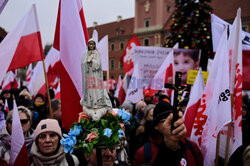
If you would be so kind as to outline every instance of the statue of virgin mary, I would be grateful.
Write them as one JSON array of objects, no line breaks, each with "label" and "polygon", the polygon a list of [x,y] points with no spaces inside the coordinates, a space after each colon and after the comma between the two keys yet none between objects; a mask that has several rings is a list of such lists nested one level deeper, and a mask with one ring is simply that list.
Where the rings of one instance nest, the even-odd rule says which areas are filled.
[{"label": "statue of virgin mary", "polygon": [[83,94],[82,98],[80,102],[86,114],[94,120],[99,120],[107,111],[112,109],[112,105],[110,99],[108,95],[107,90],[103,84],[103,74],[102,70],[101,59],[99,54],[96,48],[96,44],[94,40],[90,39],[88,42],[88,47],[86,51],[84,53],[82,57],[81,63],[82,77],[82,86]]}]

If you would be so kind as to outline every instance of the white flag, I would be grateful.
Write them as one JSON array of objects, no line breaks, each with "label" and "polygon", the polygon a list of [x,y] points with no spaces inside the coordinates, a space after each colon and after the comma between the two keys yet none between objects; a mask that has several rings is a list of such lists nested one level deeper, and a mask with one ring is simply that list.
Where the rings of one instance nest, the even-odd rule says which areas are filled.
[{"label": "white flag", "polygon": [[204,166],[213,166],[215,161],[216,153],[216,144],[217,136],[220,130],[227,124],[231,121],[231,106],[229,84],[229,61],[227,43],[227,31],[225,30],[221,38],[215,57],[212,67],[211,71],[209,74],[206,86],[203,93],[200,106],[199,107],[196,116],[192,130],[190,139],[197,143],[200,148],[204,158]]},{"label": "white flag", "polygon": [[143,85],[141,84],[140,83],[139,68],[137,63],[134,68],[134,71],[132,77],[130,81],[128,90],[127,90],[125,102],[127,100],[134,102],[132,103],[136,103],[139,102],[142,98],[143,100]]}]

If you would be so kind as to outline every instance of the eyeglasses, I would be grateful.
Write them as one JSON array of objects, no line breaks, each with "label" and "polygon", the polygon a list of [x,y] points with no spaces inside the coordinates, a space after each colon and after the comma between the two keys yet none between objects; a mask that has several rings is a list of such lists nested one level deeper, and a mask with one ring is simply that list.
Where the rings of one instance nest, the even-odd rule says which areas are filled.
[{"label": "eyeglasses", "polygon": [[[28,123],[29,119],[20,119],[21,124],[24,125]],[[11,124],[12,124],[12,120],[7,121]]]},{"label": "eyeglasses", "polygon": [[48,137],[46,136],[49,136],[49,138],[54,138],[58,135],[55,133],[43,133],[39,135],[38,138],[39,139],[44,140]]}]

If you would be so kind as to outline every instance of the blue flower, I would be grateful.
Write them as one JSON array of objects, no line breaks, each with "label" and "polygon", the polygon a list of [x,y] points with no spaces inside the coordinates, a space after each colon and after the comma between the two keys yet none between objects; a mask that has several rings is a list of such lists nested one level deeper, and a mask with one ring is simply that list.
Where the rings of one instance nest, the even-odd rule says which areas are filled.
[{"label": "blue flower", "polygon": [[71,136],[76,136],[80,135],[80,132],[82,132],[82,127],[80,126],[74,126],[74,127],[73,131],[72,129],[70,129],[69,134]]},{"label": "blue flower", "polygon": [[68,152],[72,153],[74,149],[74,146],[77,142],[76,137],[74,136],[64,134],[62,135],[66,138],[60,140],[60,142],[64,147],[64,148],[65,153],[69,153]]},{"label": "blue flower", "polygon": [[118,130],[119,139],[121,139],[124,135],[124,131],[121,129]]},{"label": "blue flower", "polygon": [[104,135],[108,137],[110,137],[112,134],[112,130],[108,128],[105,128],[104,131]]},{"label": "blue flower", "polygon": [[130,113],[129,113],[123,109],[119,109],[118,112],[118,116],[121,117],[124,123],[127,124],[129,123],[130,117],[131,116]]}]

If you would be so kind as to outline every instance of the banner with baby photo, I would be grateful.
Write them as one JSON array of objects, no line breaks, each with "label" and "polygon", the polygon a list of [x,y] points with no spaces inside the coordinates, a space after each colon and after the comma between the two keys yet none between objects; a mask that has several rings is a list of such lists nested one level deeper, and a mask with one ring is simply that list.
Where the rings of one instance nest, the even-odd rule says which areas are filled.
[{"label": "banner with baby photo", "polygon": [[200,58],[201,50],[195,49],[185,49],[177,48],[179,49],[174,49],[173,71],[174,73],[178,71],[178,72],[182,72],[182,84],[187,84],[188,71],[191,70],[198,70],[199,68]]}]

